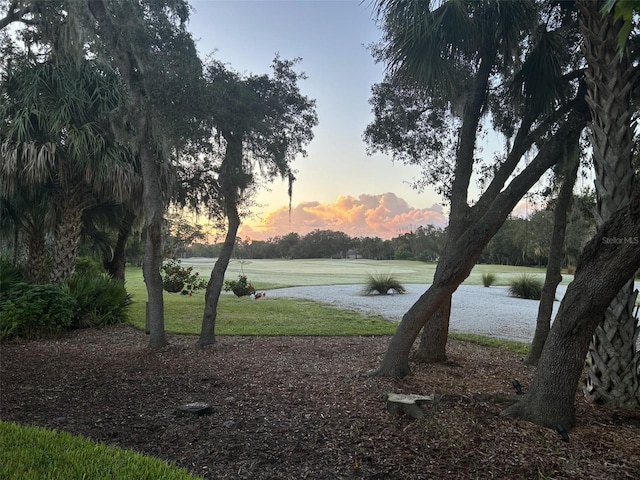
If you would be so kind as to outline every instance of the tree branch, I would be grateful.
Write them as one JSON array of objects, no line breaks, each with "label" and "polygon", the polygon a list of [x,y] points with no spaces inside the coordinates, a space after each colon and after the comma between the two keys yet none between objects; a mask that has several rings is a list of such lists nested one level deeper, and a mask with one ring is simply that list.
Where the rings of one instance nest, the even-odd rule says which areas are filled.
[{"label": "tree branch", "polygon": [[31,5],[27,5],[21,8],[18,7],[22,0],[12,0],[7,12],[6,16],[0,19],[0,30],[4,29],[11,23],[20,21],[26,23],[31,23],[23,19],[24,16],[32,11]]}]

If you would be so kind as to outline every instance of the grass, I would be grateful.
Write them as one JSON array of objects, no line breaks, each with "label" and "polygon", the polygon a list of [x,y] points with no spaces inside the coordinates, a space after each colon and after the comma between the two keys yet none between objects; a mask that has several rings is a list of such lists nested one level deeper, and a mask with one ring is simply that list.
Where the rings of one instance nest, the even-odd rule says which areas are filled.
[{"label": "grass", "polygon": [[369,274],[363,289],[363,295],[369,295],[375,292],[381,295],[387,295],[390,290],[394,293],[400,294],[405,293],[406,290],[402,284],[391,274]]},{"label": "grass", "polygon": [[24,426],[9,422],[0,422],[0,477],[4,480],[44,480],[77,479],[105,480],[134,478],[138,480],[189,480],[200,479],[185,470],[159,459],[145,456],[135,452],[94,442],[68,433],[30,426]]},{"label": "grass", "polygon": [[513,280],[509,289],[509,292],[512,296],[525,299],[540,300],[542,292],[542,288],[543,282],[539,278],[533,277],[527,274],[523,274],[520,278]]},{"label": "grass", "polygon": [[[368,315],[346,309],[342,309],[311,300],[267,297],[255,300],[251,297],[238,297],[229,293],[224,293],[220,296],[216,326],[216,335],[243,335],[268,336],[283,335],[389,335],[395,332],[397,324],[377,315]],[[168,332],[187,334],[199,334],[200,330],[205,300],[204,291],[190,296],[165,293],[165,327]],[[127,289],[134,299],[129,313],[130,323],[141,329],[145,329],[146,292],[140,268],[127,268]],[[265,289],[265,285],[258,282],[255,286],[258,291]]]},{"label": "grass", "polygon": [[519,342],[511,340],[507,340],[495,338],[477,334],[449,332],[448,337],[454,339],[477,344],[490,347],[498,348],[526,355],[529,350],[529,344],[523,342]]},{"label": "grass", "polygon": [[[364,284],[368,275],[380,271],[387,272],[404,285],[431,283],[436,269],[436,264],[416,261],[402,260],[381,261],[362,259],[308,259],[304,260],[262,259],[236,260],[232,259],[224,278],[234,280],[243,273],[257,289],[269,289],[296,286],[350,284]],[[493,273],[499,279],[495,285],[509,286],[511,281],[526,273],[544,279],[545,268],[499,265],[476,265],[463,285],[482,285],[482,274]],[[213,259],[197,258],[182,259],[182,266],[191,266],[203,276],[208,277],[213,267]],[[563,284],[568,284],[572,279],[572,275],[563,275]]]},{"label": "grass", "polygon": [[[319,302],[301,299],[269,298],[268,293],[265,298],[255,300],[249,297],[237,297],[231,294],[223,294],[220,299],[216,329],[217,335],[392,335],[398,325],[381,317],[333,307]],[[268,268],[275,268],[277,277],[282,271],[282,264],[287,264],[288,271],[295,277],[302,271],[310,269],[312,278],[320,271],[326,271],[329,279],[346,285],[353,274],[342,272],[346,266],[335,260],[299,261],[256,261],[243,262],[244,274],[252,262],[256,262],[254,276],[247,275],[258,291],[273,288],[279,284],[252,280],[256,277],[268,279]],[[175,294],[165,294],[165,324],[167,331],[182,334],[199,334],[204,306],[204,293],[200,292],[191,297]],[[144,329],[146,291],[140,268],[127,268],[127,288],[134,300],[130,313],[131,323],[140,329]],[[526,354],[528,346],[522,343],[474,334],[450,333],[451,338],[463,340]],[[420,262],[401,261],[396,267],[394,262],[386,262],[395,276],[401,271],[417,270],[431,266]],[[482,266],[477,279],[481,279],[482,273],[500,271],[516,278],[522,274],[522,270],[518,273],[514,267]],[[237,278],[236,272],[227,272],[227,278]],[[358,277],[359,283],[366,281],[366,274]],[[328,274],[335,265],[336,272]]]},{"label": "grass", "polygon": [[489,287],[495,283],[496,281],[496,275],[491,272],[487,272],[482,274],[482,282],[484,287]]}]

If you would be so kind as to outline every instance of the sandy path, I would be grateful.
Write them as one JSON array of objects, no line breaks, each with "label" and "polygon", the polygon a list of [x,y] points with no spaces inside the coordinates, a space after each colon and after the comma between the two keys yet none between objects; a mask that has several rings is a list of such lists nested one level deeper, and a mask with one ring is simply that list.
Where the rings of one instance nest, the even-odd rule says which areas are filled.
[{"label": "sandy path", "polygon": [[[450,331],[482,334],[498,338],[529,342],[533,339],[538,308],[538,301],[520,299],[509,296],[507,287],[494,286],[489,287],[461,285],[453,296],[450,326]],[[382,296],[378,295],[366,296],[361,295],[362,285],[340,285],[284,288],[268,291],[268,297],[284,297],[307,298],[367,313],[379,314],[390,320],[399,321],[402,316],[427,288],[426,284],[411,284],[405,286],[407,290],[406,294]],[[562,284],[557,290],[554,311],[555,316],[567,286]]]}]

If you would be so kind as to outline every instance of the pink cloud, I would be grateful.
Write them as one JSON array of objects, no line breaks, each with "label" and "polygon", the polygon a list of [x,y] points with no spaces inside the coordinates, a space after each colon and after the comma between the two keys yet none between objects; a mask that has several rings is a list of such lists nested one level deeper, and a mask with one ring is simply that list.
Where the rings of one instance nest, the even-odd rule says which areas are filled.
[{"label": "pink cloud", "polygon": [[333,203],[303,202],[293,207],[290,216],[288,207],[283,207],[267,214],[261,223],[242,225],[238,236],[244,239],[263,240],[293,232],[304,235],[316,229],[341,231],[352,237],[369,236],[376,236],[387,239],[428,224],[443,227],[447,224],[440,205],[434,205],[430,208],[420,209],[413,208],[403,199],[392,193],[375,195],[340,196]]}]

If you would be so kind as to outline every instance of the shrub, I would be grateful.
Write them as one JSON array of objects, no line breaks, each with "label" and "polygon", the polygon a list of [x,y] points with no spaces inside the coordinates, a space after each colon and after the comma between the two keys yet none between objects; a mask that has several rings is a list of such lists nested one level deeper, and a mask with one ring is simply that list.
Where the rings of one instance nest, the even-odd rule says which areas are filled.
[{"label": "shrub", "polygon": [[59,332],[71,326],[73,321],[76,306],[74,298],[67,292],[65,288],[57,285],[32,285],[25,283],[17,283],[8,293],[5,298],[0,304],[0,340],[6,340],[14,337],[35,338]]},{"label": "shrub", "polygon": [[239,275],[239,276],[237,281],[225,281],[223,287],[225,291],[232,291],[237,297],[247,296],[255,294],[255,288],[248,281],[246,275]]},{"label": "shrub", "polygon": [[381,295],[387,295],[390,290],[396,293],[402,294],[406,291],[402,284],[390,274],[380,274],[372,275],[370,274],[363,290],[363,295],[369,295],[375,292]]},{"label": "shrub", "polygon": [[484,286],[485,287],[489,287],[495,283],[496,279],[496,278],[495,274],[488,272],[490,273],[483,273],[482,278],[482,282]]},{"label": "shrub", "polygon": [[0,255],[0,300],[4,294],[5,294],[17,284],[24,281],[24,271],[22,267],[18,265],[13,265],[12,261],[8,258]]},{"label": "shrub", "polygon": [[77,257],[75,264],[75,273],[78,274],[100,275],[101,274],[106,273],[104,267],[99,261],[92,257],[82,256],[84,257]]},{"label": "shrub", "polygon": [[113,279],[106,274],[75,273],[68,283],[70,293],[74,298],[77,306],[74,316],[73,326],[77,328],[84,328],[109,325],[128,321],[128,309],[132,299],[121,280]]},{"label": "shrub", "polygon": [[541,298],[542,288],[542,281],[535,277],[525,274],[518,279],[511,282],[509,293],[513,296],[526,299],[538,300]]}]

